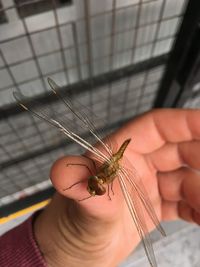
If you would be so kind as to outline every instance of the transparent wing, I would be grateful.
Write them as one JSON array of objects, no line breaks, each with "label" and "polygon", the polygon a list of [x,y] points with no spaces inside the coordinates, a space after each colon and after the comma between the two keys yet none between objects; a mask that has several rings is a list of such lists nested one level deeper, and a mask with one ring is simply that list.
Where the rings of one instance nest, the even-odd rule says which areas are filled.
[{"label": "transparent wing", "polygon": [[[33,115],[44,121],[48,122],[50,124],[55,127],[71,139],[93,154],[96,160],[102,163],[111,160],[103,152],[96,148],[90,143],[86,140],[81,137],[73,131],[74,120],[73,119],[66,116],[64,115],[63,117],[63,112],[57,112],[53,111],[48,107],[44,108],[44,105],[41,109],[41,103],[38,103],[34,101],[31,101],[24,96],[24,95],[19,92],[13,92],[13,94],[15,98],[21,107],[28,111]],[[83,129],[86,121],[82,121],[82,117],[79,117],[80,124]],[[73,109],[70,109],[70,113],[74,113]],[[86,130],[88,130],[89,125],[85,126]],[[100,140],[96,138],[97,142],[98,141]]]},{"label": "transparent wing", "polygon": [[63,102],[66,107],[67,108],[82,122],[83,122],[85,127],[103,147],[105,149],[109,156],[112,156],[112,151],[109,145],[105,145],[107,144],[102,141],[102,138],[98,132],[95,125],[94,124],[89,118],[87,114],[94,114],[92,115],[96,118],[97,116],[91,111],[86,107],[82,105],[77,101],[72,101],[69,97],[67,98],[62,97],[62,96],[59,91],[59,86],[50,78],[48,78],[48,82],[50,86],[50,87],[56,96]]},{"label": "transparent wing", "polygon": [[143,183],[141,178],[136,170],[133,166],[131,170],[122,166],[121,169],[122,174],[123,172],[123,177],[125,178],[125,182],[129,184],[133,191],[132,196],[133,198],[136,194],[137,195],[150,218],[158,231],[164,236],[166,236],[165,232],[160,223],[158,219],[150,199],[149,200],[148,194]]},{"label": "transparent wing", "polygon": [[129,183],[128,185],[126,181],[125,175],[122,170],[120,170],[118,176],[119,183],[122,191],[129,210],[132,218],[134,222],[142,242],[148,259],[151,266],[152,267],[157,267],[157,265],[153,249],[148,230],[144,217],[140,199],[135,190],[135,188],[131,187]]}]

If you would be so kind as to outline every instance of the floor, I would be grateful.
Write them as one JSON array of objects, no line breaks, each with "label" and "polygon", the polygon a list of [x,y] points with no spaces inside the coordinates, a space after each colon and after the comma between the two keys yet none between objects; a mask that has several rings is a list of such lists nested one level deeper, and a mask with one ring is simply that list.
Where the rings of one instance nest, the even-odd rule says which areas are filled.
[{"label": "floor", "polygon": [[[168,236],[162,239],[158,238],[157,233],[153,233],[152,237],[153,241],[153,245],[156,257],[158,267],[200,267],[200,227],[182,222],[182,221],[165,224],[164,227]],[[142,246],[140,246],[135,252],[130,255],[124,263],[119,266],[121,267],[150,267],[146,257]]]}]

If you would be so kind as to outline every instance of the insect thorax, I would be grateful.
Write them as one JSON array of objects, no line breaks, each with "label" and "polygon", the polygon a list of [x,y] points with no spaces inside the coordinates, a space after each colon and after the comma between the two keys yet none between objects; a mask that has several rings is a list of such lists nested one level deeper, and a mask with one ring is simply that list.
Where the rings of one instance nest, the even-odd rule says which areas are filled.
[{"label": "insect thorax", "polygon": [[97,177],[99,178],[97,179],[102,179],[103,181],[103,183],[111,183],[117,175],[117,173],[119,169],[120,166],[119,165],[118,161],[112,161],[112,159],[109,163],[105,163],[100,169],[96,176]]}]

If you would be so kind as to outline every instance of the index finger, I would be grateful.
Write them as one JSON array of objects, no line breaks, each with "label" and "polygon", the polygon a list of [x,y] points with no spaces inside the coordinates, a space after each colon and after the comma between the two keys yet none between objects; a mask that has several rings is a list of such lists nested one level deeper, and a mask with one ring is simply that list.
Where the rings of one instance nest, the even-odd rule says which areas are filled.
[{"label": "index finger", "polygon": [[142,153],[149,153],[161,147],[167,143],[177,143],[185,141],[196,140],[200,140],[200,110],[182,109],[156,109],[136,118],[135,120],[128,123],[123,127],[114,135],[116,139],[120,142],[128,138],[132,138],[133,140],[132,145],[135,152]]}]

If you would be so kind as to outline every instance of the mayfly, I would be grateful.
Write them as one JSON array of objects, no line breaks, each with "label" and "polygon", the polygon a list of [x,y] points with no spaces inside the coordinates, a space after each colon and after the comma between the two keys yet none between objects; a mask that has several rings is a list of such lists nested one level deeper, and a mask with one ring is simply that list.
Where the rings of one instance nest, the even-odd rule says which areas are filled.
[{"label": "mayfly", "polygon": [[83,109],[82,111],[83,105],[80,109],[76,107],[76,103],[69,98],[63,98],[59,92],[59,87],[52,79],[48,78],[48,82],[54,94],[63,102],[65,106],[79,122],[79,125],[86,130],[93,136],[97,143],[101,145],[102,149],[100,149],[78,135],[70,127],[73,123],[73,119],[66,118],[67,124],[62,121],[59,117],[48,113],[44,110],[39,108],[34,105],[28,105],[31,103],[19,92],[14,92],[13,95],[21,107],[30,112],[35,116],[49,123],[58,129],[71,139],[82,146],[84,148],[91,152],[94,157],[95,161],[99,162],[101,165],[95,175],[91,175],[88,180],[87,189],[90,195],[86,199],[93,196],[100,195],[104,195],[106,191],[106,186],[108,186],[108,191],[110,184],[112,190],[112,184],[115,178],[117,178],[125,200],[136,228],[143,244],[149,262],[152,267],[156,267],[157,265],[147,226],[145,222],[141,204],[142,205],[152,221],[161,234],[165,236],[165,232],[160,224],[143,184],[135,169],[131,170],[123,166],[120,162],[127,147],[131,139],[128,139],[123,142],[117,152],[113,153],[111,146],[104,142],[97,132],[96,128]]}]

